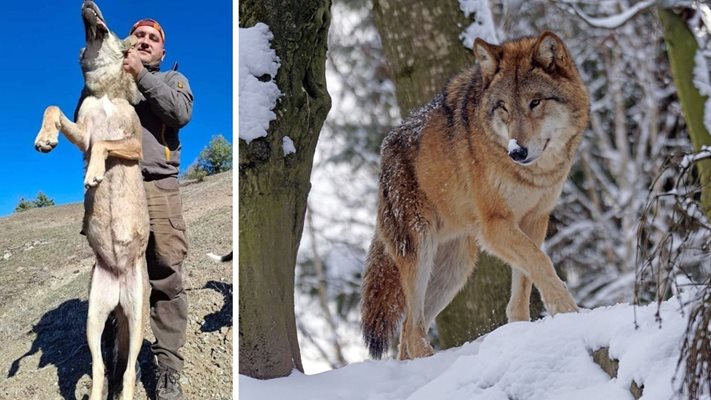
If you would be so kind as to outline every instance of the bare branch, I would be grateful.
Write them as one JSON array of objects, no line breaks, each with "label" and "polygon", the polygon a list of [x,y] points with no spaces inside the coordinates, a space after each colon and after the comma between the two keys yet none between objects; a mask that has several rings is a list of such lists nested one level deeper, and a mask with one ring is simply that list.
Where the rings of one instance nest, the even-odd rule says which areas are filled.
[{"label": "bare branch", "polygon": [[638,3],[633,6],[614,16],[602,17],[592,17],[583,12],[576,4],[572,4],[571,6],[575,13],[589,25],[593,27],[607,29],[615,29],[620,27],[640,13],[654,6],[658,2],[655,0],[647,0]]}]

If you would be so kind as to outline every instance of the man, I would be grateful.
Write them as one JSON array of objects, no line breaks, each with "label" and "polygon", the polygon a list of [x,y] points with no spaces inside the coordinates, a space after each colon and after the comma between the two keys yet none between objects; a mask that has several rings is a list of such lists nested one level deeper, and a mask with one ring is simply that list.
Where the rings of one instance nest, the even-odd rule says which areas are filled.
[{"label": "man", "polygon": [[180,152],[179,130],[191,120],[193,97],[186,78],[175,70],[160,73],[160,65],[165,56],[165,33],[159,23],[151,19],[142,19],[135,23],[130,31],[138,40],[134,48],[128,51],[122,67],[135,78],[138,87],[145,99],[135,106],[143,128],[142,142],[143,148],[143,159],[141,164],[150,218],[150,234],[146,257],[149,280],[151,285],[150,304],[150,317],[152,331],[156,339],[151,347],[157,363],[158,377],[156,388],[156,400],[184,399],[179,381],[179,373],[183,366],[183,358],[179,351],[186,341],[188,306],[186,293],[183,286],[183,272],[182,263],[187,253],[186,229],[182,214],[182,206],[177,178],[179,170]]}]

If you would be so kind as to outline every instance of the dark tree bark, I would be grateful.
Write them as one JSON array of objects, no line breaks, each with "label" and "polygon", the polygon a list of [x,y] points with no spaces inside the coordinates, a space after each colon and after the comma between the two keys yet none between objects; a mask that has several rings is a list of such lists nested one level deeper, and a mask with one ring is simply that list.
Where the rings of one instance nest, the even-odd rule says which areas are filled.
[{"label": "dark tree bark", "polygon": [[[325,67],[331,0],[244,0],[239,3],[240,27],[250,27],[261,21],[269,26],[274,36],[272,43],[281,65],[275,80],[282,93],[275,110],[276,120],[271,123],[266,137],[256,139],[248,144],[240,140],[239,151],[239,374],[262,379],[289,375],[293,369],[303,370],[297,336],[294,311],[294,278],[296,257],[302,233],[314,153],[320,131],[331,105],[330,97],[326,89]],[[285,135],[293,140],[297,152],[285,156],[281,146]]]},{"label": "dark tree bark", "polygon": [[[418,106],[432,99],[444,86],[447,80],[474,62],[473,53],[462,44],[459,35],[470,22],[459,9],[456,2],[438,2],[423,0],[374,0],[375,23],[381,37],[383,48],[395,82],[397,101],[404,116]],[[506,322],[505,311],[510,291],[510,267],[494,257],[482,254],[474,272],[462,290],[436,320],[441,348],[447,348],[460,345],[494,329]]]}]

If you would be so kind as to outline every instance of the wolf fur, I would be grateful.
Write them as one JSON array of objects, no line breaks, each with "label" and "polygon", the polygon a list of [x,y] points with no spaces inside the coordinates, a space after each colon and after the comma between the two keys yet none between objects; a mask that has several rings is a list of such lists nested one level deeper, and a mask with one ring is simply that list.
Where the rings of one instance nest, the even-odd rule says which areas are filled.
[{"label": "wolf fur", "polygon": [[118,326],[117,347],[120,365],[125,365],[122,383],[121,399],[132,399],[135,385],[136,362],[143,337],[143,313],[146,281],[144,256],[149,234],[149,220],[142,176],[138,163],[142,156],[141,143],[141,123],[132,105],[142,98],[132,77],[124,71],[122,65],[124,54],[136,39],[123,41],[109,30],[99,9],[93,1],[85,1],[81,8],[86,34],[86,47],[82,50],[80,62],[85,82],[85,97],[78,111],[76,123],[71,122],[57,106],[50,106],[45,110],[43,122],[35,141],[35,149],[47,153],[57,145],[59,130],[83,152],[85,161],[85,201],[84,232],[96,258],[91,278],[87,324],[87,339],[92,358],[92,383],[91,400],[101,400],[104,387],[104,365],[101,354],[101,336],[106,319],[111,311],[116,311]]},{"label": "wolf fur", "polygon": [[426,338],[427,328],[461,288],[474,269],[479,252],[484,250],[502,259],[513,268],[511,295],[506,311],[509,321],[530,320],[529,306],[532,284],[537,285],[549,314],[577,311],[577,305],[562,280],[557,276],[550,258],[541,250],[550,214],[556,203],[588,121],[589,101],[586,90],[568,51],[560,38],[551,32],[544,32],[538,37],[528,37],[493,45],[477,38],[474,47],[477,65],[455,76],[433,100],[414,112],[387,136],[383,142],[376,230],[368,255],[362,287],[362,332],[371,356],[379,359],[393,340],[401,323],[399,359],[409,359],[431,355],[433,350]]}]

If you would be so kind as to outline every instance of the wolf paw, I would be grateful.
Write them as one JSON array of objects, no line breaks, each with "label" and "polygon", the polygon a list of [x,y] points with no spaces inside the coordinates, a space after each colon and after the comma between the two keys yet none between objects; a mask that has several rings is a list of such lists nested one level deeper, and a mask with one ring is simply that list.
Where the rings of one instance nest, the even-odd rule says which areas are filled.
[{"label": "wolf paw", "polygon": [[93,174],[87,173],[87,174],[84,181],[84,185],[88,190],[88,188],[97,186],[104,178],[103,173],[101,174]]},{"label": "wolf paw", "polygon": [[559,313],[576,312],[579,310],[573,298],[567,292],[565,296],[561,296],[549,302],[545,302],[546,308],[551,315],[554,315]]},{"label": "wolf paw", "polygon": [[34,144],[35,149],[40,152],[47,153],[54,149],[57,146],[58,142],[57,138],[46,138],[38,137]]},{"label": "wolf paw", "polygon": [[402,360],[413,359],[419,358],[428,357],[434,354],[433,348],[429,343],[426,338],[417,338],[409,343],[401,343],[399,352],[398,359]]}]

